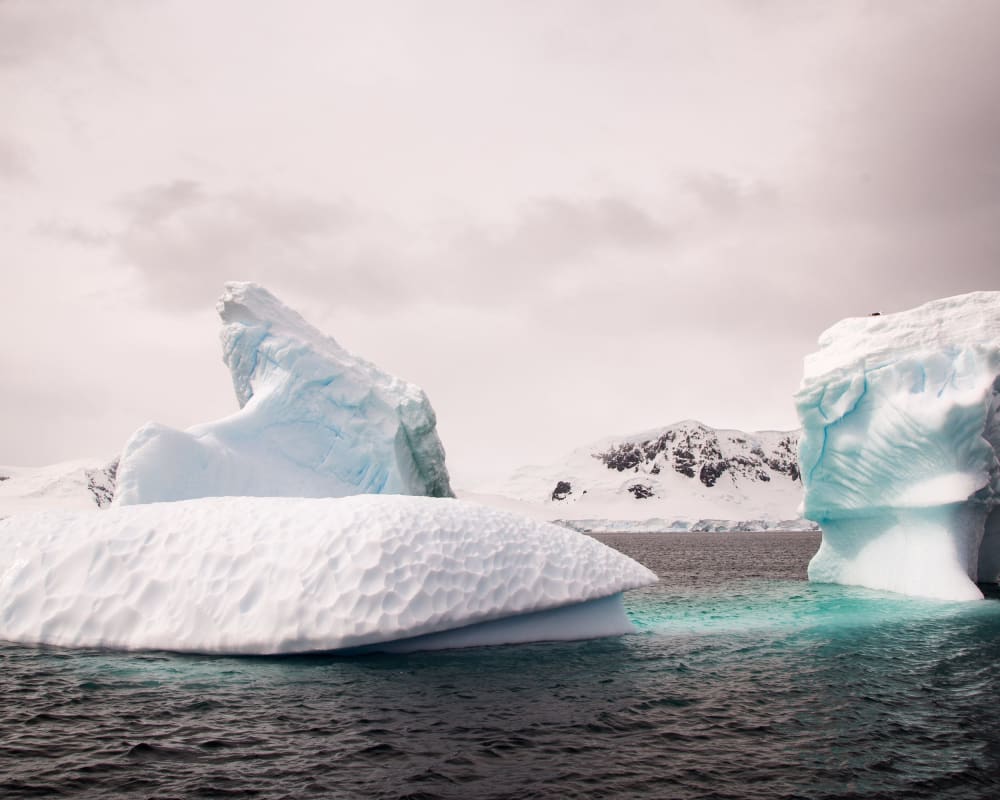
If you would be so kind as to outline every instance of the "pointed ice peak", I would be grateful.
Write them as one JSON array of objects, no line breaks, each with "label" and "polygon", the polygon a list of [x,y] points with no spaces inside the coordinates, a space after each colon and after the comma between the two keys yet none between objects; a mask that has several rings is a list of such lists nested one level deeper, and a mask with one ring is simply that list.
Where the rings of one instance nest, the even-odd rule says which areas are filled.
[{"label": "pointed ice peak", "polygon": [[342,496],[361,493],[388,493],[451,496],[443,448],[436,432],[436,417],[422,389],[381,370],[373,364],[348,352],[261,286],[253,283],[228,282],[217,306],[222,321],[221,342],[241,411],[230,417],[196,426],[184,433],[153,424],[140,429],[125,446],[120,475],[120,490],[116,501],[119,505],[210,496]]},{"label": "pointed ice peak", "polygon": [[[224,361],[230,370],[236,395],[242,409],[254,394],[256,386],[277,370],[290,377],[290,368],[297,356],[313,353],[329,364],[358,366],[369,372],[378,372],[374,365],[347,352],[334,338],[323,333],[304,319],[300,314],[283,303],[268,290],[256,283],[231,281],[224,284],[224,292],[215,306],[223,323],[220,333]],[[310,367],[310,380],[315,378],[314,369],[324,370],[322,366],[307,359],[296,368]]]},{"label": "pointed ice peak", "polygon": [[237,324],[249,327],[257,326],[271,330],[276,334],[293,332],[298,336],[313,343],[342,350],[334,338],[322,332],[307,321],[297,312],[283,303],[264,287],[254,282],[230,281],[224,284],[224,290],[216,305],[216,309],[224,325]]}]

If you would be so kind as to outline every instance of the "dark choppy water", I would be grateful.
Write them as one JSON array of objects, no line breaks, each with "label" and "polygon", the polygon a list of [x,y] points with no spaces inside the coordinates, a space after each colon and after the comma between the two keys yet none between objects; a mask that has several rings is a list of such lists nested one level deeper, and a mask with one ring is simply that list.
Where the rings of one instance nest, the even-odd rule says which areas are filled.
[{"label": "dark choppy water", "polygon": [[603,538],[660,573],[662,583],[628,598],[640,634],[612,640],[347,659],[320,657],[261,659],[119,654],[0,646],[0,797],[42,796],[471,798],[590,797],[861,797],[994,798],[1000,796],[1000,602],[941,604],[803,582],[806,562],[818,545],[818,534],[622,534]]}]

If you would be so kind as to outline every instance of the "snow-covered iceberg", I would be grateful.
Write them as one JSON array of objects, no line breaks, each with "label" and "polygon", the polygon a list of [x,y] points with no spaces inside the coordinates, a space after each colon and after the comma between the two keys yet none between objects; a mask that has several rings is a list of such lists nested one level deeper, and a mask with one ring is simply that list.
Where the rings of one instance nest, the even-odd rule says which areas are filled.
[{"label": "snow-covered iceberg", "polygon": [[617,635],[632,630],[620,599],[623,591],[656,582],[655,574],[626,556],[582,534],[505,512],[450,499],[364,495],[342,499],[216,498],[112,508],[104,512],[48,512],[20,515],[0,521],[0,640],[66,646],[256,654],[368,649],[396,651]]},{"label": "snow-covered iceberg", "polygon": [[821,335],[818,351],[805,359],[804,378],[795,399],[803,428],[799,452],[804,489],[803,516],[819,523],[824,533],[821,548],[809,565],[810,580],[850,584],[942,599],[982,598],[977,582],[996,582],[1000,568],[1000,467],[1000,292],[978,292],[935,301],[902,313],[843,320]]},{"label": "snow-covered iceberg", "polygon": [[374,365],[349,353],[256,283],[227,283],[217,308],[223,322],[221,334],[224,359],[229,368],[241,410],[229,417],[181,431],[151,422],[140,429],[126,442],[119,467],[114,504],[126,505],[212,496],[271,496],[338,497],[362,493],[391,493],[445,497],[452,496],[443,447],[436,432],[436,416],[421,388],[383,372]]}]

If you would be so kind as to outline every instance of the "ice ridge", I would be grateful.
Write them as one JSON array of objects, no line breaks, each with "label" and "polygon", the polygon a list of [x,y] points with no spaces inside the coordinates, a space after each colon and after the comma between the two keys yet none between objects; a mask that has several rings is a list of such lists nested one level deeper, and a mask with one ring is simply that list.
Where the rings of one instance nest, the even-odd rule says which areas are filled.
[{"label": "ice ridge", "polygon": [[217,306],[222,322],[221,337],[224,360],[230,370],[240,410],[233,415],[181,431],[151,422],[139,429],[125,445],[118,472],[117,506],[209,496],[275,496],[334,497],[365,493],[389,493],[452,497],[443,446],[437,434],[434,410],[421,389],[352,354],[256,283],[228,282]]}]

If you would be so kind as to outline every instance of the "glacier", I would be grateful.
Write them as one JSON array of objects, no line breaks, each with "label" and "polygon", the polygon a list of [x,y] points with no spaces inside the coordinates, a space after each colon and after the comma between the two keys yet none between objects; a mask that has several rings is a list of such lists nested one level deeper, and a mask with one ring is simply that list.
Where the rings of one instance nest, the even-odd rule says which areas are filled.
[{"label": "glacier", "polygon": [[976,292],[931,302],[906,312],[842,320],[821,335],[818,351],[807,357],[795,404],[803,427],[799,456],[804,492],[802,514],[821,525],[822,545],[807,568],[810,580],[854,585],[946,600],[978,599],[983,596],[976,583],[996,582],[1000,573],[1000,357],[1000,292]]},{"label": "glacier", "polygon": [[180,431],[154,422],[142,426],[125,444],[119,464],[114,504],[120,506],[212,496],[268,496],[339,497],[363,493],[384,493],[449,497],[453,495],[431,403],[419,387],[393,376],[345,350],[262,287],[250,282],[229,282],[218,304],[224,360],[230,370],[240,410],[228,417]]},{"label": "glacier", "polygon": [[0,640],[60,646],[234,654],[393,651],[599,637],[632,631],[620,593],[657,581],[650,570],[590,537],[518,515],[453,499],[371,494],[335,499],[217,497],[111,508],[100,512],[51,511],[17,515],[0,521]]}]

